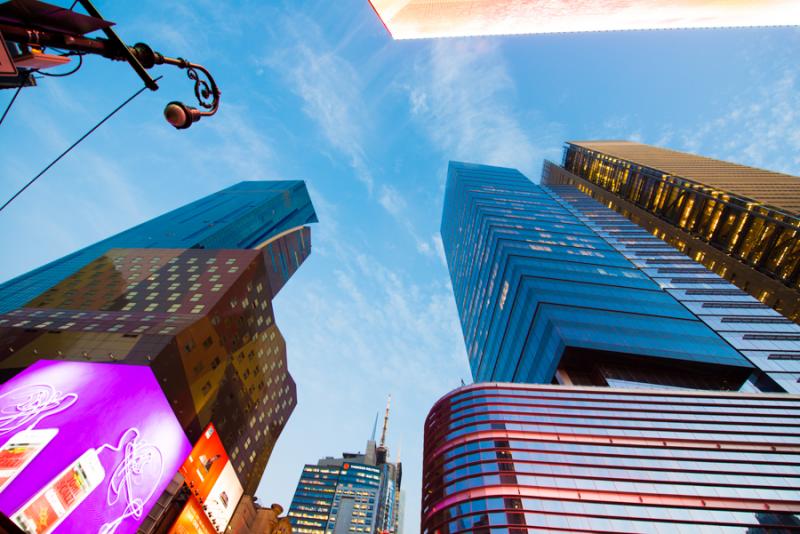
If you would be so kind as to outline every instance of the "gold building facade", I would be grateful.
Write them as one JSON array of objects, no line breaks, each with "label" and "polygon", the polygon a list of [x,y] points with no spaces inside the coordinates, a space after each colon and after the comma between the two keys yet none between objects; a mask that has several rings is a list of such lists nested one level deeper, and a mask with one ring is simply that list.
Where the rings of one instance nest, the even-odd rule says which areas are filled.
[{"label": "gold building facade", "polygon": [[545,185],[569,184],[614,209],[760,300],[796,322],[800,322],[800,178],[675,151],[624,141],[567,142],[562,167],[546,161],[542,181]]}]

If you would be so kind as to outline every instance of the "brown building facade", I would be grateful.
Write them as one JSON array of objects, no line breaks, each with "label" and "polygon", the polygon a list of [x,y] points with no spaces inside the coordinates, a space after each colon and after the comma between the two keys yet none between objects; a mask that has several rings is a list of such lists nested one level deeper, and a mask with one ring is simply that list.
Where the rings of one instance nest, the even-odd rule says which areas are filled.
[{"label": "brown building facade", "polygon": [[546,161],[543,176],[543,185],[571,185],[620,213],[792,320],[800,323],[800,178],[679,152],[625,141],[567,142],[562,167]]},{"label": "brown building facade", "polygon": [[279,289],[310,253],[310,230],[305,226],[283,234],[255,249],[112,249],[19,309],[0,316],[0,370],[7,378],[41,358],[150,365],[190,441],[195,442],[209,422],[215,425],[246,493],[254,494],[277,439],[296,403],[296,386],[287,368],[285,342],[274,322],[271,301]]}]

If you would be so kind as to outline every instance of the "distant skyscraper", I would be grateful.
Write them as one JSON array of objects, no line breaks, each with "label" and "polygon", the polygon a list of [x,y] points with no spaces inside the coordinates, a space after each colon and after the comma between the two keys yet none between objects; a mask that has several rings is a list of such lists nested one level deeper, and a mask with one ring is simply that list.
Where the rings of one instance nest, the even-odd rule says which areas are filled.
[{"label": "distant skyscraper", "polygon": [[562,167],[548,163],[543,183],[570,185],[608,205],[786,316],[800,323],[800,178],[637,143],[618,141],[567,142]]},{"label": "distant skyscraper", "polygon": [[282,232],[318,221],[303,181],[249,181],[242,182],[136,226],[13,279],[0,285],[0,313],[19,307],[74,273],[112,248],[250,249]]},{"label": "distant skyscraper", "polygon": [[325,457],[316,464],[307,464],[304,468],[288,514],[295,532],[311,534],[338,534],[342,533],[397,534],[402,514],[401,497],[402,466],[400,462],[393,463],[388,461],[388,451],[385,440],[389,409],[388,405],[380,444],[376,445],[375,435],[368,441],[365,453],[344,453],[341,458]]},{"label": "distant skyscraper", "polygon": [[[433,407],[426,424],[422,525],[424,533],[566,531],[655,531],[644,526],[655,523],[668,532],[694,528],[752,528],[794,525],[800,508],[800,469],[785,457],[800,451],[791,429],[800,413],[799,395],[762,395],[762,391],[800,393],[800,327],[640,227],[569,185],[536,186],[516,170],[451,162],[445,194],[442,237],[473,376],[478,384],[454,390]],[[553,169],[548,162],[543,175],[549,184]]]},{"label": "distant skyscraper", "polygon": [[659,0],[646,2],[639,0],[595,1],[579,0],[556,0],[544,2],[540,0],[370,0],[376,12],[395,39],[573,32],[683,28],[706,28],[756,26],[783,26],[800,24],[800,6],[793,0],[745,0],[731,1],[699,0]]},{"label": "distant skyscraper", "polygon": [[[285,343],[273,320],[272,299],[311,252],[310,229],[303,224],[317,220],[303,182],[243,182],[12,280],[1,287],[5,305],[27,298],[21,307],[0,315],[0,376],[7,378],[40,359],[120,363],[150,366],[190,441],[195,442],[209,423],[213,423],[247,494],[255,491],[275,443],[296,403],[296,386],[287,368]],[[28,298],[32,290],[40,293]]]}]

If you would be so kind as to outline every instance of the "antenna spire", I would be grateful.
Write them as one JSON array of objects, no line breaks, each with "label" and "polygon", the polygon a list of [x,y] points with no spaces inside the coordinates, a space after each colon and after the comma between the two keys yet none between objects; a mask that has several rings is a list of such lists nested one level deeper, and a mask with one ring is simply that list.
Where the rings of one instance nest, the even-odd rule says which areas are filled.
[{"label": "antenna spire", "polygon": [[391,394],[389,394],[386,407],[381,438],[379,447],[385,447],[385,442],[388,426],[389,414],[390,412]]},{"label": "antenna spire", "polygon": [[378,421],[379,411],[376,411],[371,437],[371,441],[375,442],[376,437],[377,423]]}]

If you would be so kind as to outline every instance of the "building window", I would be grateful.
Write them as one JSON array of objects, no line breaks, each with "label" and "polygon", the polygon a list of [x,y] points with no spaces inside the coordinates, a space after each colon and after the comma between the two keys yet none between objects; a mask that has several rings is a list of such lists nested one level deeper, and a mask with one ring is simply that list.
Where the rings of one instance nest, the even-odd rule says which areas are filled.
[{"label": "building window", "polygon": [[800,341],[800,335],[794,334],[745,334],[743,337],[744,340],[760,340],[783,341]]},{"label": "building window", "polygon": [[707,302],[702,304],[702,308],[728,308],[751,309],[763,309],[767,307],[759,302]]},{"label": "building window", "polygon": [[800,361],[800,353],[773,353],[768,355],[768,360],[787,360]]},{"label": "building window", "polygon": [[721,320],[722,323],[761,324],[792,324],[791,320],[785,318],[779,317],[723,317]]}]

